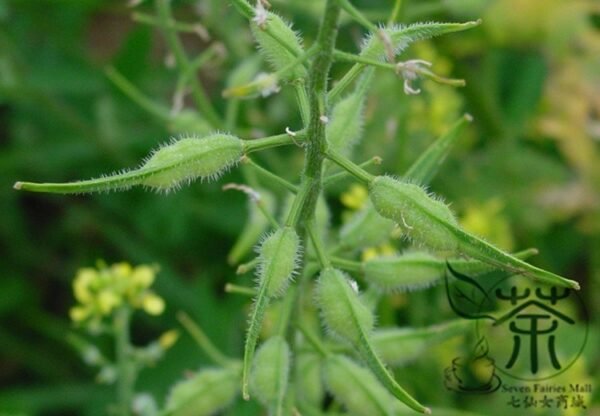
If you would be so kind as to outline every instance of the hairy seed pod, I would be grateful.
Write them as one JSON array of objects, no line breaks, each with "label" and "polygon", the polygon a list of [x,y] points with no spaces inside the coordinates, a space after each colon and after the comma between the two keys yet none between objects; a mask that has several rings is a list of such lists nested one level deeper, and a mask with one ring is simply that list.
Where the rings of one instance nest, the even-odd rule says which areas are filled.
[{"label": "hairy seed pod", "polygon": [[116,190],[124,190],[136,185],[143,185],[161,191],[169,191],[198,178],[205,179],[212,179],[216,178],[230,167],[239,161],[243,153],[244,147],[243,142],[235,136],[217,133],[203,138],[183,138],[160,148],[151,154],[140,168],[95,179],[66,183],[40,183],[18,182],[14,184],[15,189],[37,192],[62,193],[77,193],[98,192]]},{"label": "hairy seed pod", "polygon": [[[277,15],[271,12],[267,12],[267,17],[263,28],[255,23],[251,24],[252,33],[258,45],[260,51],[276,71],[284,68],[298,57],[304,53],[298,34],[292,29],[290,25]],[[301,78],[305,77],[307,73],[303,65],[299,65],[290,72],[291,79]]]},{"label": "hairy seed pod", "polygon": [[[481,20],[462,23],[441,23],[435,22],[417,23],[406,26],[400,25],[396,25],[390,28],[383,29],[390,41],[395,55],[399,54],[415,41],[428,39],[450,33],[457,32],[469,29],[479,25]],[[363,44],[361,51],[361,55],[372,59],[382,59],[385,55],[386,49],[379,36],[370,33]]]},{"label": "hairy seed pod", "polygon": [[364,335],[371,332],[374,322],[374,318],[370,310],[364,305],[355,289],[345,274],[339,270],[330,267],[323,270],[319,277],[316,290],[317,302],[320,306],[322,318],[327,328],[333,335],[354,345],[359,345]]},{"label": "hairy seed pod", "polygon": [[271,300],[282,295],[290,281],[297,265],[301,248],[299,237],[292,227],[282,227],[265,239],[259,250],[259,263],[257,271],[258,283],[258,294],[255,300],[253,310],[251,314],[250,321],[245,343],[242,373],[242,392],[244,399],[249,400],[249,383],[250,369],[266,309]]},{"label": "hairy seed pod", "polygon": [[342,227],[340,231],[340,243],[345,247],[358,249],[375,246],[388,239],[395,226],[394,221],[383,217],[376,211],[371,202],[359,211],[355,212],[349,220]]},{"label": "hairy seed pod", "polygon": [[295,361],[295,378],[294,383],[295,387],[296,399],[299,402],[307,403],[315,407],[320,408],[325,394],[321,374],[322,360],[320,356],[310,353],[299,353]]},{"label": "hairy seed pod", "polygon": [[[491,272],[497,268],[489,263],[476,260],[454,258],[456,259],[444,259],[438,258],[426,252],[408,252],[399,256],[391,257],[380,257],[367,260],[362,266],[366,280],[381,292],[390,292],[422,289],[433,285],[443,278],[446,272],[446,261],[452,268],[460,273],[473,277]],[[534,254],[537,250],[525,250],[514,254],[514,256],[521,259],[526,258]]]},{"label": "hairy seed pod", "polygon": [[397,222],[406,234],[414,240],[436,250],[461,253],[512,273],[522,273],[541,282],[579,289],[578,282],[567,279],[529,264],[516,257],[509,254],[489,243],[461,229],[458,225],[451,211],[444,203],[431,197],[420,187],[410,183],[402,182],[386,176],[379,176],[372,180],[369,186],[371,200],[376,210],[383,216]]},{"label": "hairy seed pod", "polygon": [[288,384],[288,379],[290,367],[290,349],[285,339],[281,336],[273,336],[268,340],[257,350],[250,375],[250,390],[258,399],[261,403],[270,409],[272,415],[282,415],[283,409],[283,402]]},{"label": "hairy seed pod", "polygon": [[358,82],[356,88],[352,93],[335,104],[331,113],[331,119],[326,128],[326,137],[329,146],[342,154],[347,155],[360,137],[362,131],[363,125],[364,114],[363,114],[365,98],[375,69],[370,67]]},{"label": "hairy seed pod", "polygon": [[239,392],[239,368],[232,369],[228,368],[203,369],[191,377],[174,385],[167,398],[164,414],[170,416],[208,416],[213,415],[229,406]]},{"label": "hairy seed pod", "polygon": [[439,281],[443,276],[445,268],[445,264],[430,254],[421,252],[410,252],[401,256],[393,257],[383,257],[373,258],[363,263],[363,268],[366,281],[373,285],[379,290],[383,292],[389,292],[411,290],[429,287]]},{"label": "hairy seed pod", "polygon": [[342,272],[330,267],[323,270],[318,280],[316,291],[317,302],[320,306],[322,319],[330,332],[335,336],[349,343],[353,346],[373,373],[392,395],[416,411],[424,413],[430,413],[429,409],[422,405],[405,391],[395,380],[375,352],[369,340],[369,335],[372,330],[374,318],[370,310],[362,302],[356,290]]},{"label": "hairy seed pod", "polygon": [[260,287],[265,287],[265,293],[267,297],[272,298],[279,297],[285,290],[290,281],[297,266],[300,253],[300,240],[295,230],[291,227],[283,227],[278,230],[265,239],[259,250],[260,261],[258,268],[258,278]]},{"label": "hairy seed pod", "polygon": [[399,181],[388,176],[379,176],[372,181],[369,187],[371,201],[379,214],[396,222],[407,236],[433,249],[454,252],[458,251],[458,242],[455,236],[448,227],[458,227],[455,217],[450,210],[444,203],[429,196],[424,189],[417,185]]},{"label": "hairy seed pod", "polygon": [[428,349],[437,345],[444,341],[466,333],[472,327],[473,323],[463,319],[458,319],[441,324],[420,328],[386,328],[373,331],[371,339],[375,350],[382,359],[388,364],[394,366],[400,366],[411,362],[427,353]]},{"label": "hairy seed pod", "polygon": [[217,177],[226,169],[235,163],[241,158],[243,150],[242,142],[236,137],[224,134],[214,134],[204,138],[187,138],[181,139],[161,148],[152,154],[141,168],[156,172],[144,180],[141,184],[163,190],[174,188],[185,182],[190,182],[197,178],[212,178]]},{"label": "hairy seed pod", "polygon": [[323,375],[327,388],[339,402],[343,404],[352,415],[387,416],[394,415],[394,406],[395,400],[390,394],[367,368],[361,366],[345,356],[339,355],[332,355],[327,358],[323,371]]}]

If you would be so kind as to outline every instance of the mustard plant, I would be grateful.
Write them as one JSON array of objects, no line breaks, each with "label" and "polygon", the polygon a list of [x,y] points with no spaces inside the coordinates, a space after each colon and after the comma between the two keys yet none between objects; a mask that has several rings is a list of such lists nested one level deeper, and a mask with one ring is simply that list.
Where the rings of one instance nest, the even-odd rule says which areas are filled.
[{"label": "mustard plant", "polygon": [[[250,221],[229,254],[229,262],[238,266],[238,274],[255,272],[256,288],[229,283],[225,291],[253,297],[243,354],[239,360],[223,356],[190,320],[181,319],[216,364],[204,369],[173,387],[161,415],[211,415],[225,408],[237,397],[255,399],[273,415],[334,413],[339,406],[325,406],[326,393],[353,415],[391,415],[403,411],[402,405],[420,413],[431,413],[408,380],[396,379],[390,368],[412,358],[422,347],[464,331],[464,324],[456,321],[421,329],[377,328],[375,306],[382,298],[395,292],[427,288],[443,278],[447,264],[475,276],[497,269],[526,276],[544,283],[579,289],[578,283],[529,264],[524,260],[535,252],[529,249],[511,255],[463,229],[447,203],[426,189],[472,117],[465,115],[436,140],[406,171],[379,175],[370,172],[382,160],[376,156],[360,164],[352,160],[353,148],[361,138],[366,103],[376,70],[396,73],[400,87],[408,96],[421,93],[420,78],[459,88],[465,81],[440,77],[430,62],[414,57],[401,61],[401,55],[412,42],[476,28],[482,21],[458,23],[425,22],[408,25],[395,24],[395,6],[388,24],[375,24],[348,0],[325,0],[315,40],[308,42],[264,0],[230,0],[236,11],[246,18],[259,53],[270,64],[271,72],[258,72],[255,60],[242,63],[230,76],[223,94],[228,106],[225,113],[219,113],[193,72],[195,68],[178,38],[168,0],[156,0],[156,17],[143,17],[163,30],[184,84],[188,86],[199,111],[166,115],[146,102],[116,70],[108,69],[107,74],[124,92],[173,125],[186,125],[192,132],[151,152],[139,167],[94,179],[65,183],[15,182],[14,189],[33,192],[78,193],[125,190],[136,185],[167,194],[197,179],[212,181],[239,164],[261,180],[242,184],[229,184],[224,187],[246,193],[251,205]],[[236,131],[233,115],[240,99],[263,100],[287,88],[294,94],[303,127],[260,138],[245,138]],[[329,226],[329,210],[324,197],[331,185],[350,176],[368,191],[368,203],[335,231]],[[253,161],[253,154],[286,145],[304,154],[304,165],[294,184]],[[357,54],[336,48],[341,15],[352,20],[367,32]],[[395,256],[360,259],[359,250],[388,241],[390,233],[401,234],[410,248]],[[334,62],[351,63],[350,70],[334,81],[330,70]],[[274,187],[289,194],[281,203],[273,195]],[[88,310],[73,309],[74,318],[89,314]],[[256,256],[241,264],[250,254],[249,247],[256,246]],[[130,412],[126,405],[121,414]]]}]

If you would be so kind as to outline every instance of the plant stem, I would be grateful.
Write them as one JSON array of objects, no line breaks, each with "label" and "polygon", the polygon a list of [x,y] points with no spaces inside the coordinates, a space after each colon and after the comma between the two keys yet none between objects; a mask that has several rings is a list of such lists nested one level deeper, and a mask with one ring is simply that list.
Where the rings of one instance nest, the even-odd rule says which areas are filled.
[{"label": "plant stem", "polygon": [[251,167],[255,169],[257,173],[258,173],[270,181],[270,182],[278,184],[293,193],[298,193],[298,187],[277,175],[273,173],[259,165],[250,158],[246,157],[242,162],[248,163]]},{"label": "plant stem", "polygon": [[227,283],[224,288],[224,289],[226,293],[230,293],[253,297],[257,295],[257,291],[253,288]]},{"label": "plant stem", "polygon": [[288,217],[288,224],[295,225],[303,223],[314,215],[315,208],[317,199],[321,190],[321,181],[322,167],[326,145],[325,134],[325,125],[323,118],[327,113],[327,89],[328,75],[333,59],[333,54],[337,32],[338,21],[340,13],[340,8],[336,0],[326,0],[325,12],[316,41],[318,52],[312,63],[309,71],[308,88],[308,95],[310,108],[309,123],[306,132],[307,140],[306,144],[305,163],[300,189],[294,201],[291,211],[294,215]]},{"label": "plant stem", "polygon": [[311,240],[321,266],[323,268],[330,266],[330,261],[324,248],[320,237],[317,231],[315,225],[315,221],[312,217],[306,224],[306,229]]},{"label": "plant stem", "polygon": [[130,341],[129,327],[130,325],[130,311],[127,306],[123,306],[116,311],[113,320],[113,327],[115,339],[116,355],[118,377],[117,384],[118,414],[121,416],[126,416],[130,415],[131,405],[134,392],[134,387],[136,376],[135,364],[132,360],[131,352],[132,348]]},{"label": "plant stem", "polygon": [[225,356],[210,340],[200,327],[184,312],[179,312],[177,315],[177,319],[211,360],[216,364],[226,367],[232,364],[232,360]]},{"label": "plant stem", "polygon": [[334,162],[354,176],[365,184],[369,184],[374,178],[374,176],[370,174],[347,158],[332,149],[327,149],[326,154],[327,158]]},{"label": "plant stem", "polygon": [[262,138],[258,139],[246,140],[244,142],[245,153],[248,154],[252,152],[258,151],[275,147],[285,145],[289,145],[294,143],[297,141],[301,141],[305,138],[304,131],[300,131],[295,133],[297,135],[293,137],[286,133]]},{"label": "plant stem", "polygon": [[[344,170],[344,171],[333,174],[328,176],[323,179],[323,186],[326,187],[331,185],[338,181],[343,179],[351,175],[348,171]],[[364,168],[374,165],[380,165],[382,161],[381,157],[375,156],[370,159],[358,165],[359,167]]]},{"label": "plant stem", "polygon": [[345,270],[362,273],[363,272],[362,263],[355,261],[342,258],[338,257],[332,257],[331,260],[332,264]]},{"label": "plant stem", "polygon": [[[191,65],[189,60],[178,37],[176,32],[170,23],[172,19],[169,0],[157,0],[157,14],[160,20],[166,40],[172,53],[174,54],[177,65],[183,73],[192,73]],[[223,128],[223,123],[207,96],[196,76],[190,77],[193,97],[201,113],[214,128]]]},{"label": "plant stem", "polygon": [[167,122],[169,119],[169,110],[165,107],[156,103],[146,96],[126,78],[112,66],[105,68],[105,74],[109,80],[129,98],[140,107],[150,114],[163,122]]}]

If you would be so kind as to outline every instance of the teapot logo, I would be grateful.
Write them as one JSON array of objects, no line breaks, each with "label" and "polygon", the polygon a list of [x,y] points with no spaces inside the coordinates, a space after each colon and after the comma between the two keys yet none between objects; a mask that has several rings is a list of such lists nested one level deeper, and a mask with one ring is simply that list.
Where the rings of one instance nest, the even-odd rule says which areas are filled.
[{"label": "teapot logo", "polygon": [[[507,276],[494,284],[488,284],[486,289],[476,280],[455,270],[447,263],[447,273],[445,281],[446,292],[450,306],[456,314],[464,318],[476,321],[476,335],[477,343],[475,357],[472,362],[460,357],[453,360],[452,366],[447,369],[445,375],[446,385],[461,391],[472,391],[487,392],[494,387],[493,381],[496,371],[513,378],[523,380],[544,380],[555,376],[569,368],[580,356],[586,343],[589,328],[585,325],[585,331],[572,331],[575,324],[572,305],[578,303],[585,316],[585,307],[578,295],[569,289],[545,286],[531,287],[531,282],[524,282],[522,286],[513,280],[508,286]],[[466,385],[465,369],[476,364],[478,368],[480,385]],[[486,339],[493,339],[491,353]],[[562,340],[569,348],[558,348]],[[488,354],[496,358],[496,364],[489,358]],[[453,278],[453,284],[451,288],[449,277]]]},{"label": "teapot logo", "polygon": [[472,355],[468,357],[458,357],[453,359],[451,366],[446,368],[444,372],[444,384],[447,389],[464,393],[483,394],[491,393],[499,389],[502,383],[499,377],[496,373],[495,361],[488,356],[489,349],[486,339],[481,337],[475,347]]}]

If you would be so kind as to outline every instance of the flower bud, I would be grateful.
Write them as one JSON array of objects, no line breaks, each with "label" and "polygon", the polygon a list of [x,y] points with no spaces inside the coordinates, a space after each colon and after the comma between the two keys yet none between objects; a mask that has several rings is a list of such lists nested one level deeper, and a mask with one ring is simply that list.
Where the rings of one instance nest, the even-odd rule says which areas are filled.
[{"label": "flower bud", "polygon": [[290,349],[285,339],[281,336],[274,336],[261,345],[256,353],[250,375],[250,392],[257,397],[260,402],[271,410],[271,414],[278,415],[282,415],[283,401],[287,389],[290,366]]},{"label": "flower bud", "polygon": [[221,368],[214,368],[210,369],[205,369],[200,371],[192,377],[176,384],[171,390],[167,398],[164,414],[171,416],[210,416],[229,406],[238,393],[239,369]]}]

